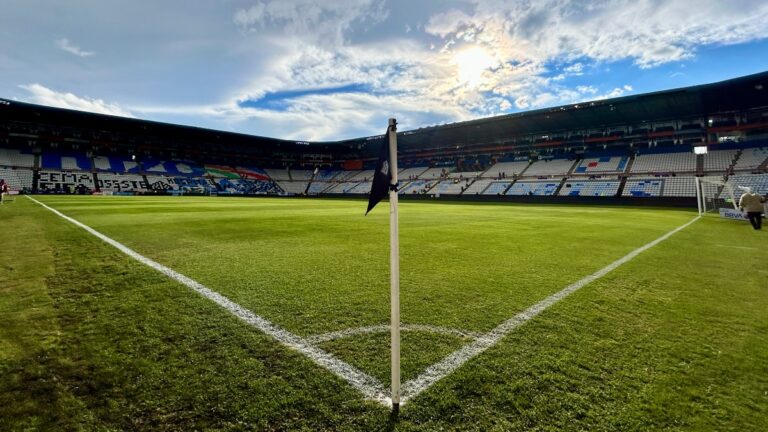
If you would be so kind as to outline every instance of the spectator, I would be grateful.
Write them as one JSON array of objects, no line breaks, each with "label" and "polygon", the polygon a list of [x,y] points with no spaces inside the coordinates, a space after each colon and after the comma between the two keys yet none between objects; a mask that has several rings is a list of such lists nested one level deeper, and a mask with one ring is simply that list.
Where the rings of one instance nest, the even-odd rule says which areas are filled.
[{"label": "spectator", "polygon": [[9,188],[7,183],[6,183],[4,179],[0,179],[0,204],[2,204],[4,199],[5,194],[9,193]]},{"label": "spectator", "polygon": [[747,216],[754,230],[761,230],[762,222],[763,203],[766,201],[766,198],[757,194],[749,188],[746,188],[746,193],[742,195],[739,202],[739,206],[742,210],[747,212]]}]

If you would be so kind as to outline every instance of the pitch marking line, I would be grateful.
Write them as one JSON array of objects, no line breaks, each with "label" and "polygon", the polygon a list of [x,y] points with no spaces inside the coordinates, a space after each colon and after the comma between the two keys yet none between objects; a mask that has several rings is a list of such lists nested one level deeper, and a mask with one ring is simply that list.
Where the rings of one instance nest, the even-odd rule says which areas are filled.
[{"label": "pitch marking line", "polygon": [[237,317],[261,331],[271,336],[281,343],[302,353],[319,365],[324,367],[343,379],[362,393],[367,398],[391,407],[391,400],[383,386],[377,379],[365,373],[325,351],[314,346],[308,341],[276,325],[194,280],[140,254],[86,225],[27,195],[29,199],[71,223],[81,228],[139,262],[152,268],[172,279],[177,281],[217,304]]},{"label": "pitch marking line", "polygon": [[[363,327],[353,328],[337,331],[311,336],[306,339],[311,343],[316,344],[363,334],[386,333],[390,332],[390,325],[383,325],[378,325]],[[428,325],[414,324],[401,324],[401,331],[416,331],[448,335],[464,338],[477,339],[482,335],[479,332]]]},{"label": "pitch marking line", "polygon": [[[297,350],[345,380],[369,399],[391,407],[391,399],[387,395],[381,383],[376,379],[328,353],[312,345],[309,339],[304,339],[281,328],[193,280],[175,271],[141,255],[118,242],[31,197],[26,197],[66,220],[78,226],[131,257],[148,266],[183,284],[216,303],[238,317],[287,346]],[[402,388],[401,406],[402,405],[457,369],[469,360],[493,346],[515,329],[574,292],[605,275],[697,221],[702,216],[697,216],[692,220],[649,243],[634,250],[600,270],[579,280],[521,312],[425,370],[422,374],[404,384]],[[333,334],[342,334],[349,331],[333,332]],[[353,335],[358,329],[351,329]],[[377,330],[379,326],[371,327]]]},{"label": "pitch marking line", "polygon": [[402,385],[402,395],[401,404],[416,396],[437,382],[457,369],[469,360],[493,346],[515,329],[574,292],[609,273],[620,266],[628,262],[641,253],[655,246],[698,220],[702,216],[697,216],[692,220],[651,242],[632,251],[626,255],[594,273],[579,280],[521,312],[480,337],[451,354],[439,362],[427,368],[422,374]]}]

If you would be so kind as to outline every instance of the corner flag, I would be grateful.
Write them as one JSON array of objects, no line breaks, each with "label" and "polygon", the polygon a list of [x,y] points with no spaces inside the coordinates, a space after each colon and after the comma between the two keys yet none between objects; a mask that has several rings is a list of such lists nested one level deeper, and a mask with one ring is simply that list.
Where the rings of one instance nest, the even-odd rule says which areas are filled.
[{"label": "corner flag", "polygon": [[390,134],[397,134],[394,130],[395,125],[388,126],[379,153],[379,158],[375,170],[372,183],[366,215],[385,197],[386,197],[391,189],[398,187],[393,181],[393,177],[390,168],[392,165],[390,161]]},{"label": "corner flag", "polygon": [[398,195],[398,177],[396,120],[391,118],[379,153],[379,157],[374,174],[366,216],[388,193],[390,205],[390,259],[391,333],[391,390],[392,410],[398,412],[400,401],[400,324],[399,253]]}]

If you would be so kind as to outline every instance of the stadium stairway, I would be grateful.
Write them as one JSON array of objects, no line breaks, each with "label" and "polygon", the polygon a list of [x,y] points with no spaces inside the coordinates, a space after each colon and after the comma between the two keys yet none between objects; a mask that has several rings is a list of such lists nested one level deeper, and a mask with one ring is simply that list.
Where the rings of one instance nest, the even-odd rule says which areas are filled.
[{"label": "stadium stairway", "polygon": [[703,176],[704,174],[704,155],[700,154],[696,155],[696,175],[699,176]]},{"label": "stadium stairway", "polygon": [[[529,162],[527,166],[517,174],[517,177],[518,179],[523,176],[528,169],[529,168],[530,168],[533,163],[533,162],[529,160]],[[511,188],[511,185],[510,186]]]},{"label": "stadium stairway", "polygon": [[[629,176],[631,172],[633,164],[634,164],[635,160],[635,155],[630,155],[630,156],[624,171],[625,176]],[[619,194],[621,194],[621,189],[622,191],[624,181],[620,187],[620,191]]]},{"label": "stadium stairway", "polygon": [[623,195],[623,191],[627,182],[627,176],[622,176],[621,179],[619,186],[617,190],[617,194],[614,196],[620,197]]},{"label": "stadium stairway", "polygon": [[464,190],[458,195],[460,196],[464,195],[464,194],[469,188],[469,187],[477,181],[477,178],[473,178],[465,187]]},{"label": "stadium stairway", "polygon": [[768,158],[758,167],[757,171],[760,172],[764,172],[768,171]]},{"label": "stadium stairway", "polygon": [[738,149],[726,171],[726,175],[731,174],[734,172],[734,168],[741,156],[743,152],[743,149]]},{"label": "stadium stairway", "polygon": [[[506,195],[506,194],[518,180],[516,177],[502,192],[501,195]],[[526,168],[527,170],[527,167]]]},{"label": "stadium stairway", "polygon": [[[574,162],[567,173],[567,177],[570,177],[573,173],[573,172],[579,165],[583,157],[579,157],[574,160]],[[557,194],[557,190],[555,194],[556,196]],[[562,187],[562,183],[561,181],[561,185]],[[559,187],[558,190],[559,192]]]},{"label": "stadium stairway", "polygon": [[[552,196],[559,196],[559,194],[561,190],[564,186],[568,178],[569,177],[564,177],[560,182],[558,186],[553,193]],[[571,166],[571,171],[577,166],[576,162],[572,168]],[[570,170],[569,173],[570,175]]]},{"label": "stadium stairway", "polygon": [[33,173],[32,188],[33,192],[37,192],[38,191],[38,187],[40,175],[39,174],[39,170],[35,169],[33,169]]}]

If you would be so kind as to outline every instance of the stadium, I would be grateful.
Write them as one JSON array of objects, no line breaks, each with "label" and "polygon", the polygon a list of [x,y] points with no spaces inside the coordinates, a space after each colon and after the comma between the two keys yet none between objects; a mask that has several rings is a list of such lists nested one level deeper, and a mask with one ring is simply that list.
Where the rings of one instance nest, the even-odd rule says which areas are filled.
[{"label": "stadium", "polygon": [[[616,97],[601,98],[415,128],[380,126],[382,134],[332,140],[300,140],[93,112],[8,98],[0,98],[0,177],[7,186],[0,208],[4,254],[0,277],[0,430],[616,430],[768,430],[768,234],[749,225],[743,196],[768,197],[768,71],[708,83]],[[366,214],[366,205],[387,195],[391,198]],[[376,197],[379,176],[392,182]]]}]

